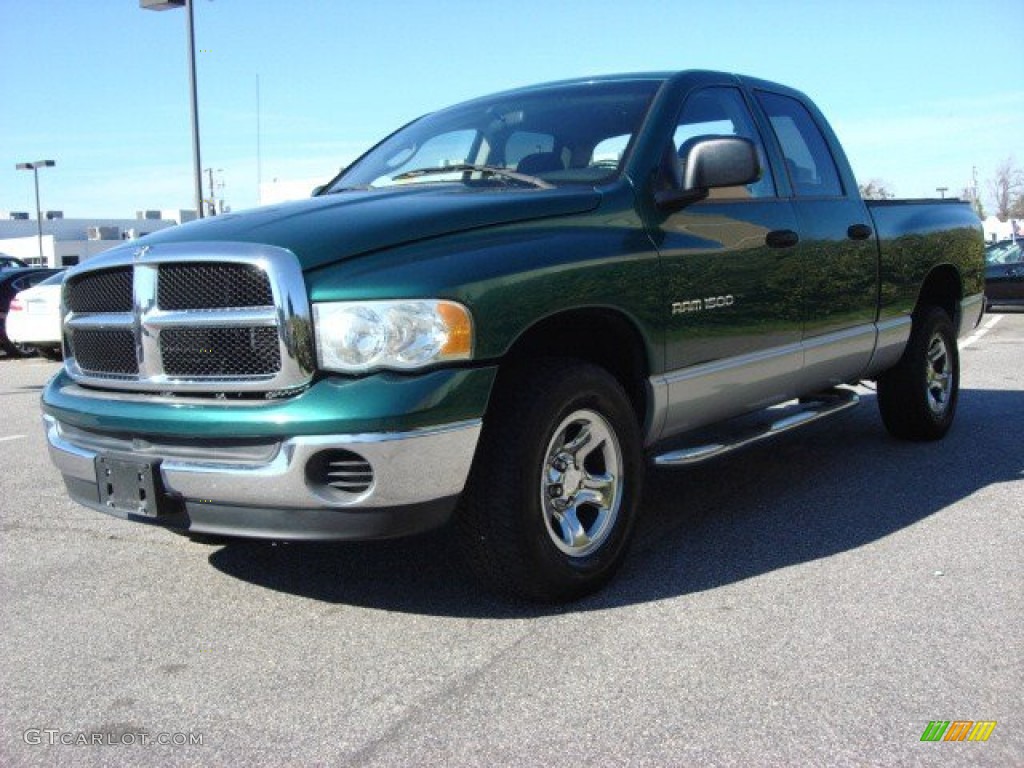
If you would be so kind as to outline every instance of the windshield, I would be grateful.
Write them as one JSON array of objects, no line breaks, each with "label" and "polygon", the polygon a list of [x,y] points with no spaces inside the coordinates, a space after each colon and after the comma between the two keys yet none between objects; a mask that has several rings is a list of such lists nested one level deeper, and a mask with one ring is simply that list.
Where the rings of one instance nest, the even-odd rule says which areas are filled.
[{"label": "windshield", "polygon": [[1020,243],[1008,242],[987,246],[985,250],[985,256],[987,264],[991,265],[1012,264],[1020,262],[1024,256],[1024,249],[1022,249]]},{"label": "windshield", "polygon": [[428,115],[401,129],[348,168],[326,191],[330,192],[400,185],[451,182],[486,185],[544,187],[605,182],[620,174],[623,160],[660,82],[646,81],[596,82],[556,86],[481,99]]}]

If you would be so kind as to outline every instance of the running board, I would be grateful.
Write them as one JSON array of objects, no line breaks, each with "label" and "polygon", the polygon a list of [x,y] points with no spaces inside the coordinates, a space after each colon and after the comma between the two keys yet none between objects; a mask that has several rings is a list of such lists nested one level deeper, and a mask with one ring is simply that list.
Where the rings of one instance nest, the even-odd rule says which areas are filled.
[{"label": "running board", "polygon": [[776,416],[781,413],[787,414],[766,424],[762,423],[721,440],[717,440],[700,445],[672,451],[655,456],[653,461],[656,466],[669,468],[689,466],[715,458],[831,416],[836,415],[859,404],[859,396],[851,390],[834,389],[813,396],[762,411],[758,415]]}]

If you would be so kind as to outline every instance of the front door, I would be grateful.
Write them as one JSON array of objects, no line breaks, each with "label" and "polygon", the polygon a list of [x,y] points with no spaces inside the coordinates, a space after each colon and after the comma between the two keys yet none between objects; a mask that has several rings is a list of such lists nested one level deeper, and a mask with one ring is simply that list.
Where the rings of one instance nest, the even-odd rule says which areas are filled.
[{"label": "front door", "polygon": [[674,213],[660,215],[651,225],[661,258],[666,319],[666,374],[659,383],[667,400],[665,435],[713,422],[725,415],[762,408],[792,396],[802,362],[801,270],[798,255],[798,222],[790,199],[779,198],[761,137],[740,88],[714,85],[690,94],[681,107],[673,140],[673,154],[683,162],[694,141],[713,136],[741,136],[756,144],[764,171],[761,180],[747,186],[713,190],[710,197]]}]

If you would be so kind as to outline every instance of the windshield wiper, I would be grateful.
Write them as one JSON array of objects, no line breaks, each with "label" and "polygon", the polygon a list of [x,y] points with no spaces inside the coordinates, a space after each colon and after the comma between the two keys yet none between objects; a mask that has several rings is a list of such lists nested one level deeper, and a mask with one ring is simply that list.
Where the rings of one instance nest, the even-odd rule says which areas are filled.
[{"label": "windshield wiper", "polygon": [[395,181],[401,181],[431,175],[450,173],[477,172],[486,175],[490,175],[513,180],[544,189],[552,189],[553,185],[537,177],[494,166],[471,164],[455,164],[455,165],[431,167],[412,170],[398,174],[391,179]]},{"label": "windshield wiper", "polygon": [[331,195],[345,192],[356,191],[368,191],[373,188],[369,185],[352,185],[354,186],[339,187],[330,189],[323,193],[324,194]]}]

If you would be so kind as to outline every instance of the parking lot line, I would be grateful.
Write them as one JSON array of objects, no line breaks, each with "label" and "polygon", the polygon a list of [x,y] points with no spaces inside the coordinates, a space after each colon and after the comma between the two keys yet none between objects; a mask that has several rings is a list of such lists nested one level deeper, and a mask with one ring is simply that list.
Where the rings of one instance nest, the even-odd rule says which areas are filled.
[{"label": "parking lot line", "polygon": [[14,435],[4,436],[0,436],[0,442],[5,442],[24,438],[27,436],[19,433]]},{"label": "parking lot line", "polygon": [[979,328],[960,344],[960,348],[964,349],[980,339],[1003,318],[999,315],[992,315],[983,326]]}]

